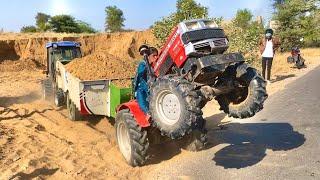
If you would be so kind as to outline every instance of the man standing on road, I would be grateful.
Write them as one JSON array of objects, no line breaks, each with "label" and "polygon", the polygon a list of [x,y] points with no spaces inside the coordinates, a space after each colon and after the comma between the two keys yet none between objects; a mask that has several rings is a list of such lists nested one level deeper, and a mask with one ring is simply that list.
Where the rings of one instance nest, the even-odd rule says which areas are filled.
[{"label": "man standing on road", "polygon": [[[265,32],[265,37],[260,40],[259,45],[260,52],[262,55],[262,74],[265,80],[267,80],[268,83],[270,83],[271,71],[272,63],[275,53],[275,51],[279,48],[280,44],[279,38],[273,37],[273,30],[271,29],[267,29]],[[267,72],[267,77],[266,74],[266,70]]]}]

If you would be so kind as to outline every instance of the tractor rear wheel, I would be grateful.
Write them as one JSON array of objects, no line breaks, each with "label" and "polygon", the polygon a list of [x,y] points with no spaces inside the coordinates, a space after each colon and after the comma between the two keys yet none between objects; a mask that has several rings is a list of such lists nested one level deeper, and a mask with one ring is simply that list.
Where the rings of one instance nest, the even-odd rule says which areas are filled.
[{"label": "tractor rear wheel", "polygon": [[128,109],[125,109],[118,112],[115,120],[115,124],[117,141],[120,151],[126,160],[128,164],[134,167],[137,166],[142,166],[145,164],[148,157],[148,153],[149,143],[147,135],[147,131],[140,127],[136,122],[136,121],[131,113]]},{"label": "tractor rear wheel", "polygon": [[81,120],[82,117],[79,111],[76,106],[72,101],[69,96],[69,94],[67,94],[67,105],[68,115],[70,120],[75,121]]},{"label": "tractor rear wheel", "polygon": [[180,77],[166,76],[158,79],[152,87],[149,98],[150,110],[151,116],[153,120],[153,125],[159,129],[162,135],[166,135],[173,139],[180,138],[189,133],[197,127],[198,123],[202,118],[202,112],[200,106],[201,100],[201,96],[198,95],[194,89],[194,86],[188,81]]},{"label": "tractor rear wheel", "polygon": [[245,64],[240,64],[237,68],[243,72],[237,80],[240,84],[236,89],[231,92],[227,94],[220,95],[215,98],[220,105],[220,109],[230,116],[236,118],[248,118],[253,116],[262,109],[264,102],[268,96],[266,92],[266,83],[258,72],[253,68],[249,67]]}]

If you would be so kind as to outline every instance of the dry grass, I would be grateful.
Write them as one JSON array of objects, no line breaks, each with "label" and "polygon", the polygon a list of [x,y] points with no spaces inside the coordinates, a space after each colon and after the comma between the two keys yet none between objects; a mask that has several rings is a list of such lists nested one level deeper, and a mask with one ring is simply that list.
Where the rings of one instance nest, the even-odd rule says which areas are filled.
[{"label": "dry grass", "polygon": [[[294,65],[287,63],[287,57],[290,56],[290,52],[288,52],[284,53],[276,54],[276,56],[273,62],[274,62],[274,64],[272,70],[272,74],[275,75],[279,75],[284,74],[293,73],[298,70],[291,67]],[[309,48],[305,49],[301,49],[302,55],[302,57],[306,60],[306,64],[307,66],[311,66],[315,64],[319,64],[320,62],[320,48]]]}]

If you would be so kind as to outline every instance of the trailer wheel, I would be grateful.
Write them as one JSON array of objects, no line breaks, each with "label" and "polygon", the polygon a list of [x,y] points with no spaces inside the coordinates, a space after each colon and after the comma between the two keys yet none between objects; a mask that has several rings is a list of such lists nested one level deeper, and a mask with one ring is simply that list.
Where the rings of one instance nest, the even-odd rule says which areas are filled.
[{"label": "trailer wheel", "polygon": [[53,90],[52,81],[50,79],[46,79],[42,81],[42,98],[43,100],[51,102],[53,99]]},{"label": "trailer wheel", "polygon": [[59,88],[59,89],[55,91],[54,96],[54,101],[56,106],[59,107],[63,106],[65,103],[65,98],[63,90]]},{"label": "trailer wheel", "polygon": [[116,117],[116,122],[115,124],[117,141],[120,151],[127,162],[130,165],[134,167],[137,166],[142,166],[145,164],[148,157],[148,153],[149,143],[147,135],[147,131],[141,128],[136,122],[136,121],[131,113],[128,109],[124,109],[124,110],[119,111]]},{"label": "trailer wheel", "polygon": [[72,101],[69,96],[69,94],[67,94],[67,103],[68,115],[70,120],[75,121],[81,120],[82,117],[79,111],[76,106]]}]

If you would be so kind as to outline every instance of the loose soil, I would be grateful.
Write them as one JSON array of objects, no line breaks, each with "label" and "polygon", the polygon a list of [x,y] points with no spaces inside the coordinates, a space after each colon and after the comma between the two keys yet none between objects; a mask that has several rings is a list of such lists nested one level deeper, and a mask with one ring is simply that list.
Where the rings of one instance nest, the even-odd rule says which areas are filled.
[{"label": "loose soil", "polygon": [[110,79],[117,79],[113,81],[117,86],[124,87],[131,87],[131,79],[135,74],[136,67],[133,60],[126,60],[120,59],[110,54],[103,52],[97,52],[90,55],[72,61],[66,65],[66,70],[75,76],[82,80],[87,80]]},{"label": "loose soil", "polygon": [[44,66],[40,64],[34,60],[30,59],[22,59],[20,60],[5,60],[1,62],[0,63],[0,71],[5,72],[16,72],[26,70],[34,70],[45,69],[45,66]]}]

